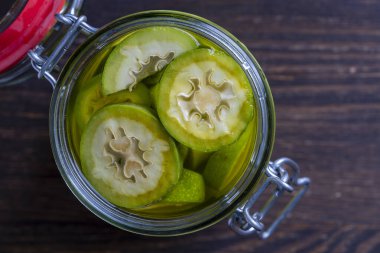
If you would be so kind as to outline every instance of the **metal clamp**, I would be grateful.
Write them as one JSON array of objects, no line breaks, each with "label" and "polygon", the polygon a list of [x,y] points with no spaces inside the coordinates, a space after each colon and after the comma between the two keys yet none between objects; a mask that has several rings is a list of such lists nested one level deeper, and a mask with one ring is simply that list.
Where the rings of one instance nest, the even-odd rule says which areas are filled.
[{"label": "metal clamp", "polygon": [[[298,178],[300,173],[300,169],[297,163],[288,158],[281,158],[274,162],[270,162],[265,172],[267,177],[263,184],[247,202],[245,205],[237,209],[233,215],[229,218],[228,223],[231,229],[241,235],[257,234],[260,238],[264,239],[269,238],[281,221],[285,219],[287,215],[291,212],[309,188],[310,179],[306,177],[302,178]],[[264,230],[265,227],[262,221],[266,215],[285,191],[290,193],[300,186],[298,191],[267,230]],[[276,188],[271,196],[260,210],[252,213],[253,206],[259,198],[271,184],[275,184]],[[291,170],[291,174],[288,173],[287,168]]]},{"label": "metal clamp", "polygon": [[86,16],[82,16],[78,17],[70,13],[56,14],[56,19],[60,22],[66,25],[70,26],[66,33],[53,50],[49,56],[43,56],[45,49],[41,45],[37,45],[34,49],[28,52],[28,55],[31,59],[31,64],[34,69],[38,72],[38,78],[46,78],[51,84],[54,88],[56,84],[57,80],[52,73],[54,69],[59,61],[67,51],[76,38],[79,34],[81,32],[87,35],[91,35],[97,31],[97,28],[93,27],[86,23],[87,19]]}]

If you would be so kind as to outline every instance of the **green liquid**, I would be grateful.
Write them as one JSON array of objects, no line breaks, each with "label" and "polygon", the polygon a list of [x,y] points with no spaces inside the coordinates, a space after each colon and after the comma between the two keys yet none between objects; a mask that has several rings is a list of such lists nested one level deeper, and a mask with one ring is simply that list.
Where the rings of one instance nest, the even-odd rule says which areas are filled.
[{"label": "green liquid", "polygon": [[[231,190],[244,173],[252,154],[255,144],[257,132],[257,113],[254,109],[253,123],[250,124],[252,130],[248,135],[247,140],[242,142],[241,147],[239,151],[232,152],[234,157],[238,162],[234,163],[234,167],[232,171],[228,176],[222,187],[216,188],[205,181],[205,201],[197,204],[162,204],[159,202],[142,208],[132,209],[127,209],[127,211],[144,217],[159,218],[169,218],[184,215],[201,209],[217,201]],[[79,155],[81,135],[83,130],[75,116],[75,112],[80,104],[78,100],[78,94],[83,90],[87,89],[93,79],[102,74],[106,60],[115,47],[128,36],[132,34],[131,33],[121,37],[94,54],[92,58],[87,62],[85,67],[74,86],[69,100],[68,113],[68,128],[68,136],[70,147],[79,165],[80,163]],[[199,43],[199,47],[223,51],[222,49],[211,41],[194,33],[188,31]],[[203,156],[201,162],[196,162],[197,166],[195,171],[202,174],[209,159],[213,156],[215,152],[211,152],[209,156]],[[155,76],[151,76],[142,81],[148,83],[147,87],[151,89],[152,82],[159,81],[160,75],[156,74]],[[194,164],[189,157],[185,157],[183,167],[186,168],[191,168]],[[156,108],[152,105],[149,109],[155,112]],[[229,159],[232,157],[227,157],[224,159]]]}]

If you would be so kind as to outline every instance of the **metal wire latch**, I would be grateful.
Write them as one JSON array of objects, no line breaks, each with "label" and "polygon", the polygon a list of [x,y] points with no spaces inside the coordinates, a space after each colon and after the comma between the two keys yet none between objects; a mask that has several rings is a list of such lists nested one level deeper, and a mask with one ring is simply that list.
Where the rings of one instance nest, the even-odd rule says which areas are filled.
[{"label": "metal wire latch", "polygon": [[82,16],[78,17],[70,13],[56,14],[56,19],[60,22],[66,25],[69,25],[70,27],[54,49],[48,57],[43,55],[45,49],[42,45],[37,45],[34,49],[29,51],[28,55],[31,59],[31,64],[34,69],[38,72],[38,78],[46,78],[51,84],[54,88],[56,84],[57,80],[52,73],[58,62],[67,51],[78,35],[81,32],[87,35],[91,35],[97,31],[97,28],[93,27],[86,23],[87,19],[86,16]]},{"label": "metal wire latch", "polygon": [[[247,202],[245,205],[237,209],[233,215],[229,218],[228,223],[231,229],[241,235],[248,235],[256,233],[260,238],[265,239],[271,236],[273,232],[279,224],[293,209],[306,192],[311,181],[308,177],[299,178],[300,169],[297,163],[288,158],[281,158],[274,162],[270,162],[265,172],[267,178],[263,184]],[[290,193],[294,191],[296,186],[301,188],[298,191],[267,230],[264,230],[265,227],[262,221],[265,216],[274,205],[277,200],[282,196],[285,191]],[[252,211],[254,205],[259,198],[271,184],[274,184],[276,188],[271,196],[260,210],[255,212]],[[286,169],[288,167],[291,171],[290,175]]]}]

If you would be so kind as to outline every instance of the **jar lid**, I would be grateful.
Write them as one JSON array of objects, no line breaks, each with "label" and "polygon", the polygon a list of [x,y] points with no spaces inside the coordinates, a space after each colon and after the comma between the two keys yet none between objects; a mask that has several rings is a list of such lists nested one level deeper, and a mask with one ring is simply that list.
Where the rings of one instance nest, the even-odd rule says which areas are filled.
[{"label": "jar lid", "polygon": [[56,23],[55,14],[65,12],[73,14],[77,14],[84,0],[19,0],[15,1],[5,1],[5,9],[1,10],[0,31],[0,86],[15,84],[20,82],[31,76],[31,70],[30,61],[26,56],[29,50],[42,42],[49,44],[50,37],[56,37],[55,33],[59,32],[60,28]]},{"label": "jar lid", "polygon": [[4,32],[13,22],[19,15],[24,8],[27,2],[27,0],[20,0],[16,1],[10,0],[4,0],[1,5],[0,8],[0,33]]}]

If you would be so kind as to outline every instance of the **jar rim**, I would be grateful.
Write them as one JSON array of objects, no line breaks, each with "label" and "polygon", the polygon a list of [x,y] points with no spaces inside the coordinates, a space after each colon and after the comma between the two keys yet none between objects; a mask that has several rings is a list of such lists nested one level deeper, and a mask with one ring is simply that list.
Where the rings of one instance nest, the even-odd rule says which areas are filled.
[{"label": "jar rim", "polygon": [[[53,153],[59,170],[66,183],[80,202],[96,215],[107,222],[119,228],[140,234],[158,236],[169,236],[190,233],[207,227],[221,220],[231,213],[249,197],[269,160],[273,145],[274,135],[274,107],[270,89],[262,70],[255,59],[244,45],[228,32],[217,25],[203,18],[191,14],[175,11],[150,11],[132,14],[116,20],[103,27],[76,50],[64,68],[58,80],[58,84],[53,93],[50,109],[50,136]],[[69,99],[73,85],[83,65],[95,51],[99,50],[122,34],[151,25],[168,25],[192,31],[211,40],[230,54],[242,67],[250,81],[259,110],[259,120],[258,141],[251,156],[250,161],[243,175],[236,184],[225,196],[214,203],[190,214],[170,219],[153,219],[139,216],[127,212],[111,204],[96,192],[83,175],[70,149],[68,140],[66,118]]]}]

